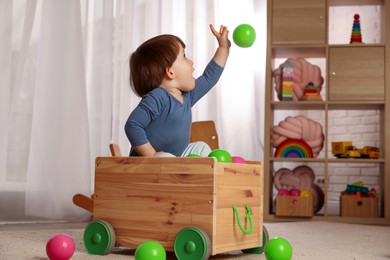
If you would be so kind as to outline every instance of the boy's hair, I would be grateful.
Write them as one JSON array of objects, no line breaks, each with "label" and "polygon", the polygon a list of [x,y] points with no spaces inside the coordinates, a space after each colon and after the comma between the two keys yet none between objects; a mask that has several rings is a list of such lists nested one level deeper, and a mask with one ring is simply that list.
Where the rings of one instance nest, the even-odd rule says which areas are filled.
[{"label": "boy's hair", "polygon": [[159,87],[163,80],[166,69],[172,67],[172,66],[178,55],[180,50],[180,45],[185,49],[185,44],[179,37],[172,35],[161,35],[150,39],[140,45],[132,55],[129,62],[130,70],[130,84],[133,90],[138,96],[142,97],[155,88]]}]

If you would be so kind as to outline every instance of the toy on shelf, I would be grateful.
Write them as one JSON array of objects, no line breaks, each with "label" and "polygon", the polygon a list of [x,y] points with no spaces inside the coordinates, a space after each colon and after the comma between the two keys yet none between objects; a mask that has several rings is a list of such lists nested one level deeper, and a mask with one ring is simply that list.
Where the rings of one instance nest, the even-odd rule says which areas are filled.
[{"label": "toy on shelf", "polygon": [[299,101],[303,96],[308,83],[312,82],[316,86],[319,94],[320,93],[324,79],[321,75],[321,71],[319,67],[310,63],[303,58],[289,58],[276,69],[273,72],[273,76],[278,99],[281,100],[291,100],[284,96],[283,89],[289,86],[292,75],[292,101]]},{"label": "toy on shelf", "polygon": [[279,158],[313,158],[313,153],[311,149],[305,141],[298,139],[287,139],[281,143],[277,146],[275,152],[274,157]]},{"label": "toy on shelf", "polygon": [[297,217],[313,217],[313,197],[311,196],[287,195],[289,196],[281,195],[276,196],[276,203],[275,214],[276,216]]},{"label": "toy on shelf", "polygon": [[313,82],[309,82],[304,91],[304,95],[300,98],[300,100],[305,101],[322,101],[322,99],[319,92],[317,87],[315,86]]},{"label": "toy on shelf", "polygon": [[363,182],[358,182],[351,184],[347,184],[346,188],[345,190],[341,192],[341,196],[356,197],[362,197],[375,198],[377,197],[377,193],[375,189],[376,188],[373,188],[369,189],[368,187],[364,186]]},{"label": "toy on shelf", "polygon": [[301,190],[296,188],[292,188],[294,189],[288,190],[282,189],[278,191],[278,196],[301,196],[308,197],[313,196],[311,191],[309,190]]},{"label": "toy on shelf", "polygon": [[[289,139],[301,140],[305,142],[310,148],[314,157],[317,157],[321,151],[323,147],[324,136],[322,130],[322,126],[318,123],[304,116],[299,115],[294,117],[290,116],[287,117],[276,126],[272,127],[272,132],[271,141],[273,146],[277,148],[285,141]],[[277,153],[279,156],[281,150],[280,146]]]},{"label": "toy on shelf", "polygon": [[337,142],[332,142],[332,153],[335,157],[340,158],[362,158],[379,159],[380,157],[380,149],[376,147],[372,146],[364,146],[363,148],[359,149],[354,146],[351,141],[341,141]]},{"label": "toy on shelf", "polygon": [[378,147],[372,146],[364,146],[363,148],[359,149],[359,150],[361,157],[362,158],[379,159],[380,157],[380,149]]},{"label": "toy on shelf", "polygon": [[360,23],[360,18],[359,14],[355,14],[354,16],[354,20],[352,30],[350,41],[351,44],[359,43],[363,43],[362,41],[362,37]]},{"label": "toy on shelf", "polygon": [[285,101],[292,101],[293,99],[293,71],[292,64],[288,63],[285,63],[285,64],[282,71],[282,100]]},{"label": "toy on shelf", "polygon": [[359,150],[354,146],[353,146],[351,141],[343,141],[341,142],[332,142],[332,153],[335,157],[340,158],[360,158],[361,156]]},{"label": "toy on shelf", "polygon": [[324,194],[322,190],[318,185],[314,183],[315,178],[315,174],[311,167],[305,165],[301,165],[291,170],[287,168],[282,168],[278,170],[273,177],[275,187],[280,193],[277,194],[283,196],[283,194],[289,196],[299,194],[294,190],[299,190],[300,192],[299,197],[311,197],[312,194],[313,204],[311,214],[314,212],[318,212],[323,206],[324,202]]},{"label": "toy on shelf", "polygon": [[340,213],[342,217],[378,217],[378,196],[374,187],[370,189],[364,186],[363,182],[356,182],[358,183],[348,184],[345,190],[341,192],[340,201],[341,211]]}]

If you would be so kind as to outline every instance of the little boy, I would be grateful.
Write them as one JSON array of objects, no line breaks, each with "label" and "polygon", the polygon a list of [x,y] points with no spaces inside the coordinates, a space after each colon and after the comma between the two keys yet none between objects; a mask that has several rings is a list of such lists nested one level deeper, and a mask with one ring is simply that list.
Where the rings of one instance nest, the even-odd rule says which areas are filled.
[{"label": "little boy", "polygon": [[191,153],[207,156],[211,149],[204,143],[189,144],[192,119],[191,107],[217,83],[222,73],[227,61],[231,44],[228,38],[229,31],[225,26],[221,26],[219,32],[210,24],[211,31],[217,40],[219,46],[216,51],[213,58],[209,63],[201,76],[195,79],[192,74],[194,70],[192,61],[185,56],[185,43],[175,35],[161,35],[148,40],[138,47],[136,51],[130,57],[130,81],[133,91],[142,98],[140,102],[130,115],[125,125],[125,132],[131,144],[130,156],[157,156],[163,155],[185,156]]}]

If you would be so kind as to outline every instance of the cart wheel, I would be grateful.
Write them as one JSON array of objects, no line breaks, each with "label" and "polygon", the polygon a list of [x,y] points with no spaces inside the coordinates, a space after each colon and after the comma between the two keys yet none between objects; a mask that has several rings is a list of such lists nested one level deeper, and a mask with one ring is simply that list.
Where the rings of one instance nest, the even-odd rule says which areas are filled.
[{"label": "cart wheel", "polygon": [[211,245],[209,237],[206,232],[199,228],[195,227],[187,227],[179,231],[179,232],[176,236],[174,243],[174,250],[176,257],[180,260],[207,260],[211,253]]},{"label": "cart wheel", "polygon": [[262,240],[263,243],[261,247],[259,247],[247,249],[242,250],[243,253],[252,254],[262,254],[264,251],[266,245],[269,240],[269,235],[267,230],[264,225],[263,227],[263,231]]},{"label": "cart wheel", "polygon": [[85,247],[89,254],[99,255],[103,255],[107,254],[111,251],[115,244],[115,234],[114,230],[111,225],[105,221],[100,220],[96,221],[90,223],[85,229],[83,239]]}]

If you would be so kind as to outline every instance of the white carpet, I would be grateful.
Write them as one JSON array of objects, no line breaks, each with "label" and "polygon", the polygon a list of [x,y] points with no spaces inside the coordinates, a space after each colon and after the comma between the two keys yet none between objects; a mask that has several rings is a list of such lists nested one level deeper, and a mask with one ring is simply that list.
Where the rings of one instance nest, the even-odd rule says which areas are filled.
[{"label": "white carpet", "polygon": [[[291,242],[293,249],[293,259],[328,260],[361,260],[390,259],[390,226],[384,226],[358,225],[351,224],[320,222],[311,221],[307,222],[279,223],[264,223],[269,233],[270,237],[283,237]],[[82,243],[82,236],[86,223],[77,223],[75,224],[51,224],[29,225],[0,225],[0,260],[42,260],[47,259],[45,248],[47,240],[54,235],[58,233],[66,233],[74,238],[76,245],[76,250],[72,259],[134,259],[134,250],[128,249],[122,249],[116,250],[105,257],[89,255],[86,251]],[[213,256],[209,259],[265,260],[265,255],[256,255],[242,254],[239,252],[233,252],[232,254]],[[167,259],[175,259],[174,254],[169,253]]]}]

